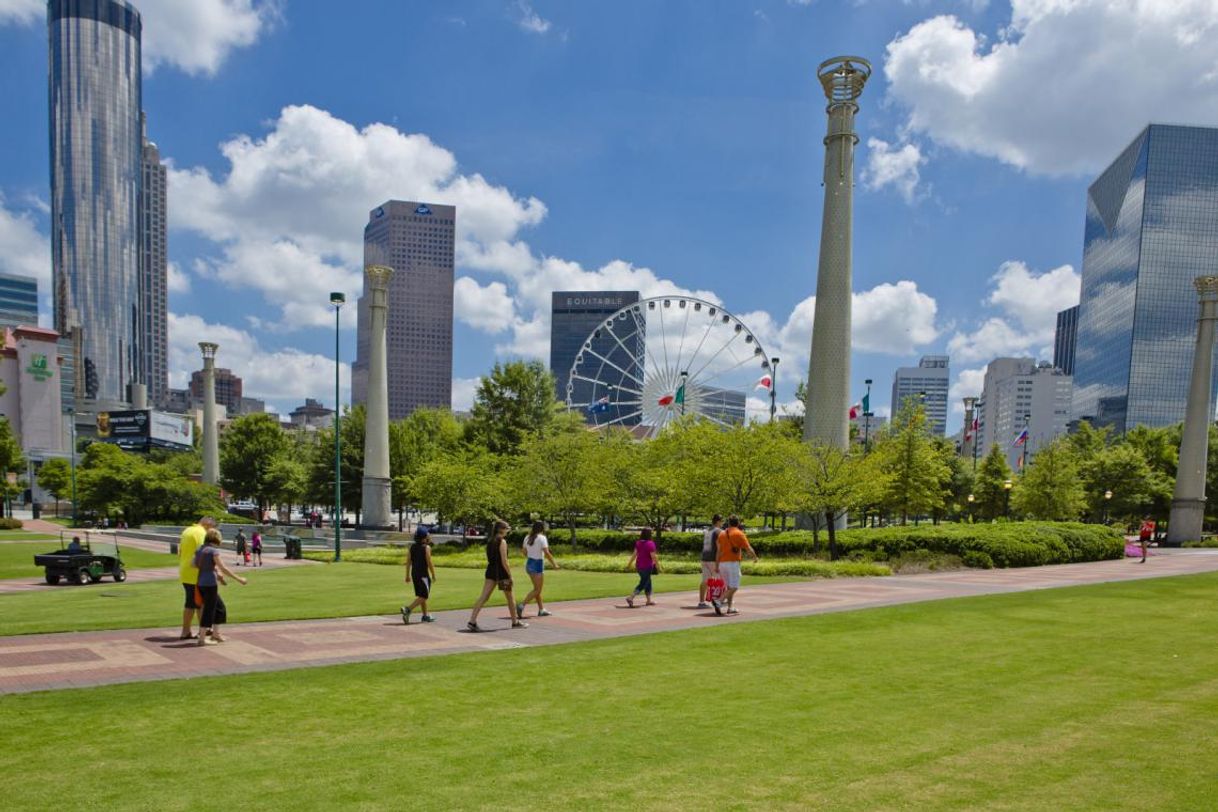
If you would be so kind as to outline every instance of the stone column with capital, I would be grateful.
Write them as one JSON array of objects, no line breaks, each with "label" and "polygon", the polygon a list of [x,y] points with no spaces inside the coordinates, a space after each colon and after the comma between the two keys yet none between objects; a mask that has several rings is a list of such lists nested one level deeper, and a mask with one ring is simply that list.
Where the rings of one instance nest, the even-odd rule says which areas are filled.
[{"label": "stone column with capital", "polygon": [[1213,356],[1215,337],[1215,323],[1218,319],[1218,276],[1203,276],[1195,279],[1194,284],[1200,296],[1200,308],[1195,349],[1181,443],[1175,488],[1166,540],[1167,546],[1179,546],[1186,542],[1200,540],[1206,501],[1206,481],[1208,454],[1208,429],[1214,412],[1211,401]]},{"label": "stone column with capital", "polygon": [[199,342],[203,359],[204,391],[202,437],[203,469],[202,479],[206,484],[219,484],[218,428],[216,414],[215,385],[215,355],[219,346],[211,342]]},{"label": "stone column with capital", "polygon": [[389,529],[393,527],[391,512],[391,480],[389,457],[386,335],[387,331],[388,287],[394,269],[381,265],[369,265],[365,268],[367,309],[369,317],[369,360],[367,386],[361,522],[363,527],[375,529]]},{"label": "stone column with capital", "polygon": [[825,138],[824,199],[815,307],[805,410],[804,438],[845,450],[848,446],[848,412],[850,401],[851,324],[852,318],[852,239],[854,150],[858,140],[853,126],[859,99],[871,72],[869,61],[856,57],[837,57],[820,64],[818,75],[828,102],[828,132]]}]

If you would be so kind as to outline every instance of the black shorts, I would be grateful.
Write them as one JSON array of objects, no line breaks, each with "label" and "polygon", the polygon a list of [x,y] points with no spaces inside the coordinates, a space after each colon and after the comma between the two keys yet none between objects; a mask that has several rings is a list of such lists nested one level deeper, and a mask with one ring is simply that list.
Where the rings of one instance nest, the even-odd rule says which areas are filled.
[{"label": "black shorts", "polygon": [[423,577],[421,578],[412,578],[414,593],[416,597],[425,599],[429,597],[431,585],[431,581],[429,577]]},{"label": "black shorts", "polygon": [[196,602],[196,585],[183,583],[182,585],[185,594],[184,609],[189,609],[191,610],[201,608]]}]

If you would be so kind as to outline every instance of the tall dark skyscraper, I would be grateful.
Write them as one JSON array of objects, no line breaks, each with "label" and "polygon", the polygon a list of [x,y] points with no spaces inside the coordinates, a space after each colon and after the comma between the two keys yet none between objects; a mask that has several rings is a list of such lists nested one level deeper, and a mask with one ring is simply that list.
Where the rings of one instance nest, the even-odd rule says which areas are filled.
[{"label": "tall dark skyscraper", "polygon": [[1059,369],[1067,375],[1073,375],[1078,326],[1079,304],[1057,313],[1053,361],[1054,367]]},{"label": "tall dark skyscraper", "polygon": [[[454,272],[455,206],[396,200],[387,202],[371,211],[364,235],[365,263],[387,265],[395,270],[390,282],[386,337],[389,414],[391,420],[401,419],[421,407],[451,408]],[[367,397],[369,320],[364,295],[358,304],[357,358],[352,370],[352,398],[355,403],[364,403]]]},{"label": "tall dark skyscraper", "polygon": [[[556,381],[556,398],[565,403],[568,399],[568,381],[576,358],[584,348],[584,344],[603,322],[621,308],[641,301],[638,291],[557,291],[552,293],[550,367]],[[642,380],[643,374],[642,349],[638,347],[621,348],[610,334],[605,333],[591,339],[589,352],[598,357],[596,362],[618,367],[611,370],[619,375],[628,373]],[[577,404],[589,404],[593,387],[589,381],[577,380],[572,382],[571,402]],[[611,414],[602,418],[602,422],[609,422],[616,418]],[[587,364],[588,371],[594,369],[593,364]]]},{"label": "tall dark skyscraper", "polygon": [[146,384],[148,402],[159,407],[165,404],[168,394],[167,297],[167,173],[156,145],[147,140],[145,127],[142,133],[142,183],[140,195],[140,323],[142,333],[140,343],[140,380]]},{"label": "tall dark skyscraper", "polygon": [[1072,417],[1114,427],[1118,433],[1139,424],[1157,427],[1183,420],[1194,347],[1198,309],[1193,277],[1213,273],[1218,264],[1218,128],[1152,125],[1142,131],[1088,189],[1081,297],[1074,363]]},{"label": "tall dark skyscraper", "polygon": [[136,8],[121,0],[49,0],[48,7],[52,259],[55,328],[63,335],[74,322],[81,330],[79,362],[85,397],[120,403],[129,397],[129,385],[141,378],[140,270],[141,104],[141,18]]}]

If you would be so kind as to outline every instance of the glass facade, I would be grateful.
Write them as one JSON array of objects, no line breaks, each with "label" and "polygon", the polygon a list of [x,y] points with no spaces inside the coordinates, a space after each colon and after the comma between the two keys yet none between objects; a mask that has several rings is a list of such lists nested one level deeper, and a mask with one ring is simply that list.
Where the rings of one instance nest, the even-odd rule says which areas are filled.
[{"label": "glass facade", "polygon": [[160,159],[158,147],[146,139],[146,134],[142,139],[140,210],[140,299],[141,303],[140,378],[147,386],[148,402],[162,409],[168,396],[167,295],[167,169]]},{"label": "glass facade", "polygon": [[[390,280],[386,338],[389,415],[391,420],[403,419],[419,407],[451,408],[456,207],[422,202],[391,200],[371,211],[364,235],[365,264],[383,264],[395,269]],[[365,403],[367,394],[369,339],[369,312],[363,295],[357,305],[357,357],[352,369],[352,402]],[[505,322],[512,314],[504,313]]]},{"label": "glass facade", "polygon": [[5,326],[29,325],[38,326],[38,300],[37,281],[31,277],[7,274],[0,274],[0,322]]},{"label": "glass facade", "polygon": [[[571,371],[586,342],[591,353],[612,369],[625,370],[621,374],[641,381],[643,377],[642,343],[645,338],[645,324],[640,322],[638,331],[632,336],[635,347],[623,348],[609,331],[598,331],[604,321],[622,308],[640,301],[639,291],[557,291],[552,293],[550,359],[550,369],[555,378],[557,400],[568,402],[568,385]],[[576,380],[569,396],[573,404],[588,404],[592,399],[593,385],[590,381]],[[631,409],[613,406],[600,415],[600,422],[605,424],[619,419],[622,425],[636,425],[638,418],[621,420]]]},{"label": "glass facade", "polygon": [[141,24],[138,11],[122,0],[52,0],[48,4],[52,251],[53,255],[55,328],[64,335],[73,324],[81,329],[80,359],[85,398],[122,402],[128,398],[128,384],[139,379],[142,332],[140,324],[139,241],[141,169]]},{"label": "glass facade", "polygon": [[1195,337],[1198,303],[1192,280],[1218,268],[1218,128],[1150,125],[1089,188],[1088,196],[1081,295],[1074,363],[1073,419],[1088,419],[1121,432],[1134,425],[1163,426],[1183,421]]},{"label": "glass facade", "polygon": [[1075,306],[1057,313],[1054,348],[1053,365],[1068,375],[1073,375],[1078,323],[1079,305]]}]

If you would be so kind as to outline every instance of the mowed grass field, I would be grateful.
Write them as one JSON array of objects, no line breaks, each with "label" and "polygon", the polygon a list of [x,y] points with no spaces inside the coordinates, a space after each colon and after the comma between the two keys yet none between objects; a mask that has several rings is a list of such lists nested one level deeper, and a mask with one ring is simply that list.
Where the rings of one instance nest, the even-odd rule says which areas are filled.
[{"label": "mowed grass field", "polygon": [[[3,541],[0,545],[0,579],[21,578],[42,579],[45,573],[44,568],[33,565],[35,554],[54,552],[59,549],[59,538],[50,537],[42,541],[26,541],[24,537],[16,537],[23,540]],[[177,557],[164,553],[153,552],[134,548],[128,548],[120,546],[120,552],[124,566],[128,569],[134,569],[173,566],[177,564]],[[113,549],[108,545],[98,544],[95,550],[100,554],[109,554]],[[4,615],[0,610],[0,625],[4,624]],[[41,538],[33,534],[34,539]]]},{"label": "mowed grass field", "polygon": [[[351,563],[306,565],[289,568],[265,569],[234,566],[227,556],[230,569],[251,579],[247,587],[231,582],[222,590],[231,623],[369,615],[393,613],[414,597],[410,586],[404,583],[404,567]],[[105,580],[97,585],[67,586],[0,596],[0,636],[46,632],[181,626],[182,589],[176,580],[115,584]],[[547,572],[544,597],[547,602],[587,598],[624,597],[638,581],[635,575],[560,570]],[[479,570],[439,568],[430,608],[436,610],[471,607],[485,582]],[[697,589],[700,576],[663,574],[653,580],[658,592]],[[516,597],[521,600],[531,586],[519,568],[515,569]],[[754,583],[796,580],[791,578],[755,578]],[[488,605],[503,605],[502,593],[497,592]]]},{"label": "mowed grass field", "polygon": [[[1218,651],[1217,574],[944,601],[805,618],[748,623],[574,645],[0,697],[6,744],[0,751],[0,789],[8,807],[25,810],[63,808],[190,810],[202,808],[281,809],[691,810],[710,809],[1202,810],[1218,808]],[[68,796],[48,783],[49,768],[88,764],[87,777]]]}]

